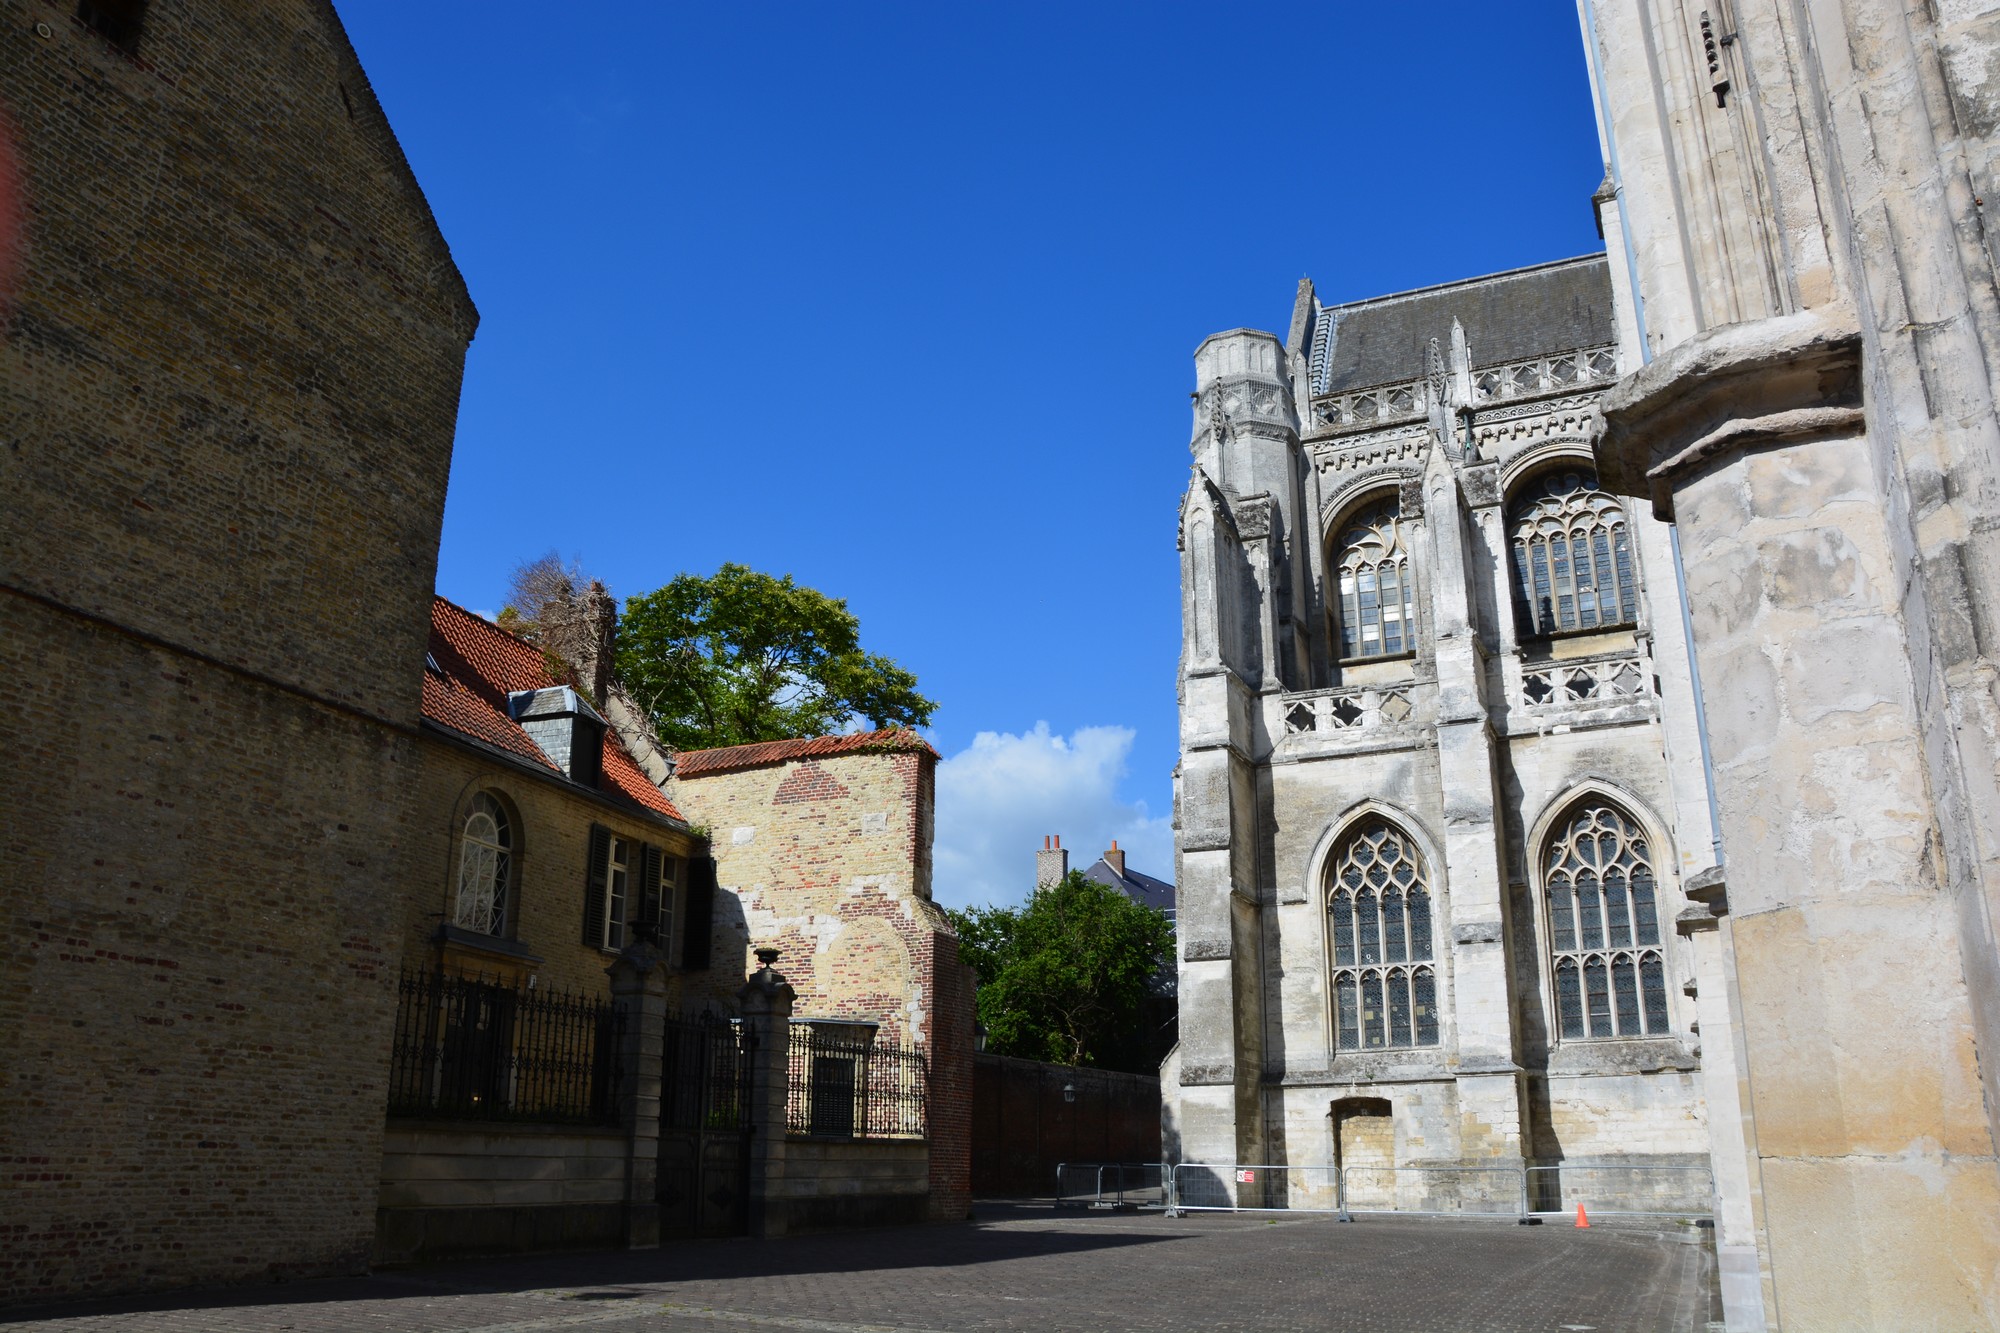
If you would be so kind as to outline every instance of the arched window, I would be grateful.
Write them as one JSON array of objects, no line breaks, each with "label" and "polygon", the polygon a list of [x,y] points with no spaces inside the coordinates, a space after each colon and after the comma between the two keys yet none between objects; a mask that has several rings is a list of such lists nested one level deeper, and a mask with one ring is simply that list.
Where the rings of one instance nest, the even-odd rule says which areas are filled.
[{"label": "arched window", "polygon": [[1608,803],[1589,801],[1578,806],[1550,835],[1543,860],[1559,1034],[1566,1039],[1648,1036],[1667,1033],[1669,1020],[1657,890],[1645,834],[1636,822]]},{"label": "arched window", "polygon": [[1637,616],[1637,584],[1626,516],[1617,500],[1598,488],[1597,474],[1588,466],[1561,467],[1542,474],[1519,492],[1511,509],[1510,532],[1518,599],[1527,610],[1527,631],[1535,636],[1635,623]]},{"label": "arched window", "polygon": [[1434,958],[1430,892],[1425,867],[1412,841],[1385,821],[1373,819],[1345,838],[1335,856],[1327,896],[1336,1049],[1345,1051],[1436,1045],[1439,1040],[1435,971],[1428,963]]},{"label": "arched window", "polygon": [[483,791],[475,796],[462,830],[461,857],[453,917],[455,926],[489,935],[501,935],[505,929],[510,868],[511,832],[507,815],[497,799]]},{"label": "arched window", "polygon": [[1358,510],[1343,524],[1334,545],[1331,562],[1336,582],[1335,614],[1339,621],[1340,655],[1342,662],[1399,655],[1415,648],[1414,598],[1408,550],[1397,497],[1393,495]]}]

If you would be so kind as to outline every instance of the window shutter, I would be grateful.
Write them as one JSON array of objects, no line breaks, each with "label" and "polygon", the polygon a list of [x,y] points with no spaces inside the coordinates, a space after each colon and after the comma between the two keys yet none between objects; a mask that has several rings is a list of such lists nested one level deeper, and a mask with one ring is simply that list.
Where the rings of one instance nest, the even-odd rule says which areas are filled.
[{"label": "window shutter", "polygon": [[607,896],[611,834],[604,826],[592,825],[590,831],[585,896],[583,908],[582,931],[583,944],[595,948],[603,948],[605,937],[605,912]]},{"label": "window shutter", "polygon": [[711,857],[698,857],[688,860],[688,881],[683,931],[682,967],[691,971],[705,971],[711,968],[713,912],[717,883],[716,861]]},{"label": "window shutter", "polygon": [[640,859],[641,886],[636,899],[636,909],[633,918],[634,931],[641,937],[656,942],[660,916],[659,896],[663,857],[662,849],[647,843],[642,849]]}]

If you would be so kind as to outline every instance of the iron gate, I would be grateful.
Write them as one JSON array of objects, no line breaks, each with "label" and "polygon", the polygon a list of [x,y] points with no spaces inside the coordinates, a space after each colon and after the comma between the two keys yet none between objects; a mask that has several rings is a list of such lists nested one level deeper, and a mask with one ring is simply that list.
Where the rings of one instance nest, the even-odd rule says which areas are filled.
[{"label": "iron gate", "polygon": [[664,1030],[658,1156],[658,1198],[663,1236],[720,1236],[745,1234],[748,1225],[747,1198],[751,1123],[754,1031],[726,1017],[706,1015],[691,1019],[668,1018]]}]

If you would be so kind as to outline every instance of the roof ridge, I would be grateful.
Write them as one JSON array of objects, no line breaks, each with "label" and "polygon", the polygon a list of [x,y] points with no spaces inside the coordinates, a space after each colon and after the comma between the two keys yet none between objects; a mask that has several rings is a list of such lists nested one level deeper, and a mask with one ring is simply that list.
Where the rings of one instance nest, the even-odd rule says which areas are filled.
[{"label": "roof ridge", "polygon": [[1321,312],[1331,315],[1361,307],[1389,304],[1403,299],[1426,295],[1485,282],[1595,261],[1608,262],[1608,251],[1598,251],[1454,280],[1321,306]]}]

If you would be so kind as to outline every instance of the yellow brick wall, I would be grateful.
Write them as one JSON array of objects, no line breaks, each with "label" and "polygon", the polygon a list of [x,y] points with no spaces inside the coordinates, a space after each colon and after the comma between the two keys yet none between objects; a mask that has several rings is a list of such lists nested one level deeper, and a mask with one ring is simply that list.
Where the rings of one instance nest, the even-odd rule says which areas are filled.
[{"label": "yellow brick wall", "polygon": [[0,1202],[0,1300],[361,1268],[372,1240],[398,952],[397,897],[410,866],[421,668],[462,366],[476,316],[330,3],[149,4],[136,56],[75,21],[76,4],[0,3],[0,79],[20,187],[20,267],[0,289],[0,662],[14,697],[0,721]]},{"label": "yellow brick wall", "polygon": [[[402,898],[400,930],[407,967],[434,964],[438,926],[450,918],[461,853],[463,820],[473,796],[482,790],[496,795],[509,813],[513,868],[506,934],[540,959],[520,969],[536,976],[538,986],[598,996],[610,993],[605,971],[616,954],[584,943],[582,931],[590,827],[598,823],[634,845],[649,843],[676,857],[688,857],[698,845],[688,833],[651,817],[615,807],[560,780],[546,779],[505,761],[487,757],[449,739],[428,733],[423,737],[421,795],[410,885]],[[485,966],[494,975],[512,978],[515,968],[501,959],[463,955],[465,972]],[[677,977],[685,902],[677,903],[670,969]],[[631,879],[636,890],[638,871],[636,849]],[[743,977],[731,974],[731,990]]]}]

